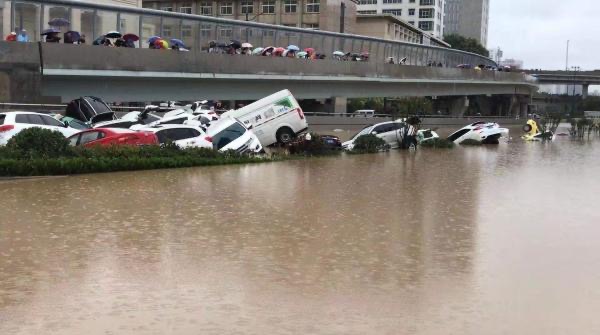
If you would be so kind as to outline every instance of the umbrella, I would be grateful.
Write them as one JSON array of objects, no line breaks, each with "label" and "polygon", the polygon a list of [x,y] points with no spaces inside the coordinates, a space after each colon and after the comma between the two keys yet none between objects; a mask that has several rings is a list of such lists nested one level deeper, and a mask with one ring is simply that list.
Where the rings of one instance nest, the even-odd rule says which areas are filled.
[{"label": "umbrella", "polygon": [[149,38],[148,41],[149,44],[154,44],[156,40],[158,40],[162,38],[158,36],[153,36]]},{"label": "umbrella", "polygon": [[296,58],[307,58],[308,54],[307,52],[301,51],[302,52],[298,52],[296,56],[298,57]]},{"label": "umbrella", "polygon": [[160,49],[169,49],[169,45],[168,42],[162,39],[159,39],[154,42],[154,44],[155,46]]},{"label": "umbrella", "polygon": [[257,47],[259,48],[255,48],[252,52],[253,55],[257,55],[261,53],[263,53],[261,52],[265,49],[261,47]]},{"label": "umbrella", "polygon": [[281,47],[278,47],[273,50],[273,55],[276,56],[281,56],[285,50],[285,49]]},{"label": "umbrella", "polygon": [[99,36],[97,39],[95,39],[92,44],[93,45],[103,45],[105,40],[106,39],[104,35]]},{"label": "umbrella", "polygon": [[244,48],[253,48],[253,45],[249,43],[242,43],[241,47]]},{"label": "umbrella", "polygon": [[70,21],[66,20],[68,19],[60,18],[55,18],[53,19],[52,19],[47,23],[51,26],[57,27],[68,26],[70,25]]},{"label": "umbrella", "polygon": [[121,38],[122,36],[122,34],[120,32],[116,31],[112,31],[108,32],[105,36],[105,37],[110,38]]},{"label": "umbrella", "polygon": [[179,48],[186,48],[185,44],[182,40],[176,39],[170,39],[171,45],[175,46]]},{"label": "umbrella", "polygon": [[313,48],[308,48],[304,49],[305,52],[309,54],[313,54],[315,51],[315,49]]},{"label": "umbrella", "polygon": [[42,33],[41,35],[48,35],[53,34],[61,32],[60,31],[54,28],[48,28],[50,29],[45,29]]},{"label": "umbrella", "polygon": [[264,48],[262,52],[261,53],[262,56],[267,56],[274,52],[275,47],[271,46]]},{"label": "umbrella", "polygon": [[237,49],[241,48],[241,42],[237,41],[239,40],[232,40],[234,39],[230,40],[231,43],[230,44],[233,48]]},{"label": "umbrella", "polygon": [[287,50],[295,51],[299,51],[301,49],[298,46],[294,45],[289,45],[287,48]]},{"label": "umbrella", "polygon": [[68,43],[67,44],[71,43],[75,43],[79,42],[80,38],[80,33],[76,31],[69,31],[64,34],[64,43]]},{"label": "umbrella", "polygon": [[131,33],[129,33],[122,36],[122,38],[126,41],[134,41],[134,42],[139,40],[139,36],[136,35]]},{"label": "umbrella", "polygon": [[334,57],[335,56],[339,56],[342,57],[346,55],[344,52],[340,51],[337,51],[333,52]]}]

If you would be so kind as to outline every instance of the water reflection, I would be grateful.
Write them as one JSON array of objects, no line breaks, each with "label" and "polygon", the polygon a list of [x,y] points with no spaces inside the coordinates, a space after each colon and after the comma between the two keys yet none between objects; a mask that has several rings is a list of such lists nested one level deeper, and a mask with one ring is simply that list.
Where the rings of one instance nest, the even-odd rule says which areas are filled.
[{"label": "water reflection", "polygon": [[[50,334],[93,334],[122,333],[151,334],[296,333],[385,334],[412,333],[480,333],[482,324],[499,325],[514,314],[510,310],[487,308],[488,304],[515,288],[505,287],[490,274],[502,269],[502,280],[520,278],[520,273],[509,268],[498,252],[515,238],[500,228],[523,212],[521,202],[515,200],[527,186],[542,184],[557,170],[539,162],[600,159],[597,149],[565,142],[548,146],[519,143],[490,147],[359,156],[255,165],[104,174],[26,181],[1,182],[0,195],[4,202],[0,227],[0,334],[31,334],[41,329]],[[550,200],[535,205],[543,212],[556,205]],[[500,333],[490,326],[485,333]],[[490,238],[492,232],[502,238]]]}]

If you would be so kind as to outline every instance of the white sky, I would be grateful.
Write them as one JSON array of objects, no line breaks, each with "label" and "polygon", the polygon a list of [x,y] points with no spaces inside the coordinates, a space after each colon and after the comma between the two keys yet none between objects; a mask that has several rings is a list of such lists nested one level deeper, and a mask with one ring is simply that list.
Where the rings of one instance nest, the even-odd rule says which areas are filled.
[{"label": "white sky", "polygon": [[489,28],[488,49],[499,47],[504,51],[503,59],[510,58],[520,59],[524,61],[524,68],[560,69],[564,70],[566,54],[566,41],[570,39],[569,66],[578,66],[586,70],[600,69],[600,0],[491,0]]}]

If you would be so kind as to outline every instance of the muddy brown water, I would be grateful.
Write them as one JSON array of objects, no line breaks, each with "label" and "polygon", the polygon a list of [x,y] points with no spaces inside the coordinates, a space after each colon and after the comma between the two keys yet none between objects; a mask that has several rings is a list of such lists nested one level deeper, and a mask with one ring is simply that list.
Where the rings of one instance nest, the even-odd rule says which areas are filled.
[{"label": "muddy brown water", "polygon": [[550,144],[516,142],[494,146],[350,156],[252,165],[86,175],[61,178],[0,182],[0,334],[598,334],[600,329],[600,212],[598,208],[600,140],[581,143],[560,139]]}]

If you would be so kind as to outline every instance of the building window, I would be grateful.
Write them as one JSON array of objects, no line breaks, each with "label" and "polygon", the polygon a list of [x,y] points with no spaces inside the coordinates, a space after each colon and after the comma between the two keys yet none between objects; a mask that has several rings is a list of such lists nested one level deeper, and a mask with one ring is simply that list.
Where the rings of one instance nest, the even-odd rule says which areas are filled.
[{"label": "building window", "polygon": [[359,4],[362,5],[377,4],[377,0],[359,0]]},{"label": "building window", "polygon": [[375,10],[361,10],[356,12],[359,14],[366,15],[373,15],[377,14],[377,11]]},{"label": "building window", "polygon": [[383,3],[386,4],[401,4],[402,2],[402,0],[383,0]]},{"label": "building window", "polygon": [[419,18],[433,18],[434,16],[434,9],[432,8],[429,8],[425,9],[420,9],[419,12]]},{"label": "building window", "polygon": [[163,25],[162,31],[162,35],[164,36],[168,36],[168,37],[172,36],[172,26],[170,25]]},{"label": "building window", "polygon": [[314,30],[319,30],[319,24],[305,24],[304,23],[303,28]]},{"label": "building window", "polygon": [[173,7],[171,6],[162,6],[164,7],[160,7],[160,10],[165,11],[173,12],[171,11],[173,11]]},{"label": "building window", "polygon": [[233,3],[231,2],[225,2],[220,5],[220,15],[232,15],[233,13]]},{"label": "building window", "polygon": [[192,8],[191,4],[187,3],[185,4],[184,4],[179,8],[179,12],[181,13],[188,14],[192,14]]},{"label": "building window", "polygon": [[408,15],[410,16],[414,16],[415,14],[415,10],[416,9],[412,8],[408,10]]},{"label": "building window", "polygon": [[200,28],[201,32],[201,34],[203,37],[207,37],[210,36],[213,29],[212,30],[212,25],[208,24],[202,24]]},{"label": "building window", "polygon": [[233,36],[233,29],[231,28],[223,28],[219,29],[219,38],[223,39],[230,38]]},{"label": "building window", "polygon": [[433,21],[420,21],[418,26],[419,28],[420,29],[424,31],[432,31],[433,29]]},{"label": "building window", "polygon": [[252,14],[253,12],[254,5],[252,0],[242,0],[241,3],[241,13],[244,14]]},{"label": "building window", "polygon": [[400,9],[386,9],[381,11],[383,12],[381,13],[386,14],[391,14],[395,16],[401,16],[402,14],[402,10]]},{"label": "building window", "polygon": [[200,7],[200,14],[203,15],[211,16],[212,14],[212,2],[201,2]]},{"label": "building window", "polygon": [[306,0],[306,12],[309,13],[319,13],[320,11],[320,0]]},{"label": "building window", "polygon": [[275,12],[275,0],[266,0],[262,2],[262,14],[274,14]]},{"label": "building window", "polygon": [[297,0],[284,0],[284,12],[287,13],[296,13],[297,9]]},{"label": "building window", "polygon": [[182,25],[181,28],[181,34],[183,38],[188,38],[192,36],[192,26],[190,25]]},{"label": "building window", "polygon": [[435,0],[420,0],[420,5],[423,6],[434,6],[435,4]]},{"label": "building window", "polygon": [[415,21],[408,21],[409,24],[414,26],[415,25]]}]

